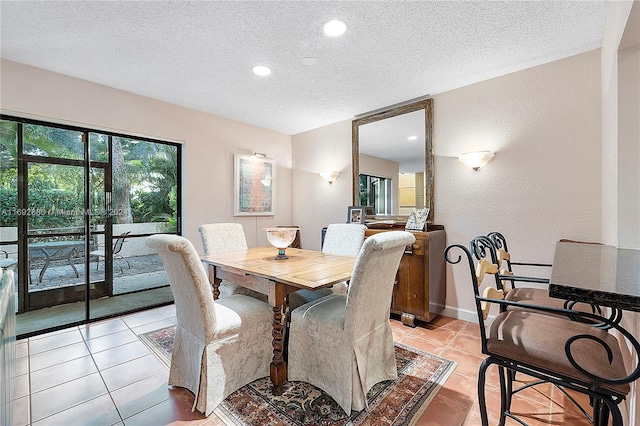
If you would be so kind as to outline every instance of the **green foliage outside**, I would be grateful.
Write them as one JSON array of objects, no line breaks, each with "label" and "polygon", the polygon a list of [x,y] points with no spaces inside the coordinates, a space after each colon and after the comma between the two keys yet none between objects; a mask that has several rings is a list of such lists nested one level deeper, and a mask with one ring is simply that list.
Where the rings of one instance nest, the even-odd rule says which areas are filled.
[{"label": "green foliage outside", "polygon": [[[15,122],[1,120],[0,127],[0,226],[17,226],[18,214],[30,214],[29,229],[35,229],[83,226],[84,184],[84,171],[83,167],[31,163],[28,170],[29,192],[28,196],[29,206],[28,212],[18,211],[17,177],[17,126]],[[113,176],[114,196],[124,197],[126,202],[117,204],[130,210],[114,218],[114,223],[166,222],[166,231],[175,231],[177,227],[177,147],[157,143],[114,137],[113,144],[118,144],[122,154],[121,173]],[[80,160],[84,158],[82,135],[78,132],[42,126],[24,125],[24,152],[32,155]],[[104,201],[104,173],[102,168],[93,167],[90,172],[91,191],[90,196],[92,222],[96,223],[102,220]],[[90,154],[93,161],[105,161],[107,136],[91,133],[91,147],[97,149]],[[115,195],[117,186],[127,189]]]}]

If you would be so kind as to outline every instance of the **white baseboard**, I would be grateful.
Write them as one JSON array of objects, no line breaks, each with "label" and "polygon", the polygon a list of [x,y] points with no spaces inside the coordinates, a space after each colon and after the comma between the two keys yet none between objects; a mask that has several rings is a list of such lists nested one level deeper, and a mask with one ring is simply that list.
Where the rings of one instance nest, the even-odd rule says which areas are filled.
[{"label": "white baseboard", "polygon": [[446,306],[440,314],[444,316],[458,319],[474,323],[478,323],[477,311],[466,310],[455,307],[450,306]]}]

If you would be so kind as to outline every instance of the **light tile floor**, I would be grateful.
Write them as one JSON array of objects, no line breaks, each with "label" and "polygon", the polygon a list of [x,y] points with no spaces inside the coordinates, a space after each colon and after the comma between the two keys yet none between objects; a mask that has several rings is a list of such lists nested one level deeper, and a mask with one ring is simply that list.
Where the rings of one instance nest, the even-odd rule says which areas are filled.
[{"label": "light tile floor", "polygon": [[[174,424],[223,425],[215,415],[205,418],[199,413],[191,411],[194,396],[184,389],[167,387],[168,370],[137,337],[138,334],[162,328],[175,323],[175,307],[170,305],[109,320],[63,330],[18,341],[13,415],[15,425],[159,425]],[[395,340],[457,362],[458,366],[416,425],[453,426],[480,424],[477,403],[477,371],[483,357],[480,351],[478,326],[464,321],[438,316],[432,323],[411,329],[392,319]],[[529,425],[578,425],[589,424],[561,393],[549,385],[526,390],[515,398],[512,411],[519,414]],[[490,371],[488,379],[488,399],[490,423],[497,424],[499,408],[499,393],[497,387],[497,373],[495,369]],[[589,402],[579,397],[582,404]],[[517,424],[509,419],[506,424]]]}]

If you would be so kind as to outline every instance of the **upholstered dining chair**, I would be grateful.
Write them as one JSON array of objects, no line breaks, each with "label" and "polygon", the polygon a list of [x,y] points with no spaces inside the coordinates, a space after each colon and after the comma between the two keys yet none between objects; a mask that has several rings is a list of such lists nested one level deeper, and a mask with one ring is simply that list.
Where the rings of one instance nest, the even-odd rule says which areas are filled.
[{"label": "upholstered dining chair", "polygon": [[323,244],[322,251],[327,253],[357,256],[362,246],[367,226],[362,224],[358,224],[334,223],[327,226]]},{"label": "upholstered dining chair", "polygon": [[[327,225],[327,227],[322,247],[322,251],[328,253],[353,256],[357,256],[361,248],[365,238],[365,233],[367,226],[363,224],[354,224],[336,223]],[[346,294],[348,282],[343,282],[333,285],[332,292],[340,294]]]},{"label": "upholstered dining chair", "polygon": [[[364,235],[367,228],[364,224],[348,224],[338,223],[328,225],[326,231],[322,248],[323,252],[327,253],[352,256],[357,256],[361,248],[364,241]],[[302,290],[289,294],[289,305],[292,310],[304,304],[320,298],[334,293],[339,294],[346,294],[348,285],[345,281],[336,284],[330,288],[317,290]]]},{"label": "upholstered dining chair", "polygon": [[[487,356],[480,366],[478,381],[478,396],[481,419],[484,426],[488,424],[485,396],[486,371],[492,363],[498,366],[500,384],[501,404],[500,424],[505,424],[507,416],[523,424],[511,411],[512,396],[527,386],[513,390],[513,379],[514,372],[522,372],[543,382],[548,382],[558,386],[560,390],[569,389],[588,395],[593,404],[591,414],[587,413],[588,407],[579,407],[594,425],[608,425],[610,419],[615,426],[622,426],[622,418],[618,405],[630,391],[629,384],[640,377],[640,344],[618,323],[589,312],[579,312],[505,300],[492,287],[480,278],[486,273],[496,273],[498,265],[487,260],[479,262],[477,270],[471,250],[462,245],[452,244],[445,249],[445,260],[454,265],[460,263],[465,257],[468,262],[471,284],[480,327],[481,351]],[[592,326],[587,322],[606,322],[608,327],[616,329],[632,350],[635,358],[630,364],[637,366],[629,375],[626,370],[619,341],[606,330]],[[488,308],[494,302],[504,307],[491,321],[487,321]],[[519,309],[503,309],[514,307]]]},{"label": "upholstered dining chair", "polygon": [[[205,255],[247,250],[248,246],[242,225],[238,223],[212,223],[201,225],[198,229],[200,233],[204,252]],[[222,280],[219,289],[221,297],[237,294],[242,294],[250,296],[266,302],[268,300],[268,296],[238,285],[226,280]]]},{"label": "upholstered dining chair", "polygon": [[168,275],[175,302],[177,321],[168,385],[187,388],[195,395],[193,407],[207,416],[232,392],[257,379],[269,375],[269,366],[272,358],[271,309],[267,303],[244,295],[233,295],[214,301],[206,272],[198,254],[189,240],[180,236],[159,234],[149,237],[146,242],[147,246],[158,251]]},{"label": "upholstered dining chair", "polygon": [[354,410],[359,411],[367,407],[366,394],[376,383],[397,378],[394,344],[389,318],[394,279],[406,246],[414,242],[415,238],[411,233],[403,231],[391,231],[374,235],[366,239],[358,255],[346,295],[333,294],[303,305],[292,311],[289,346],[288,379],[311,383],[328,393],[348,415]]}]

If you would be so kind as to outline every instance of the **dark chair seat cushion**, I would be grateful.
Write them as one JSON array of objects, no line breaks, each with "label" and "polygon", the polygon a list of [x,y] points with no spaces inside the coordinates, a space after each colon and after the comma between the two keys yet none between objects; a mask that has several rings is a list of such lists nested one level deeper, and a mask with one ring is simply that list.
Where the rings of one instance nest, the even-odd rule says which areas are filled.
[{"label": "dark chair seat cushion", "polygon": [[[564,318],[542,314],[525,310],[512,310],[499,314],[486,328],[488,353],[514,360],[576,380],[584,384],[592,383],[591,379],[573,367],[565,353],[565,343],[571,337],[577,335],[589,335],[600,339],[606,343],[613,353],[613,361],[609,364],[606,351],[600,344],[592,340],[581,339],[573,343],[571,353],[578,364],[587,371],[602,378],[621,379],[627,375],[618,341],[614,336],[600,329]],[[601,383],[601,387],[619,395],[626,395],[630,388],[628,384],[619,384]]]}]

